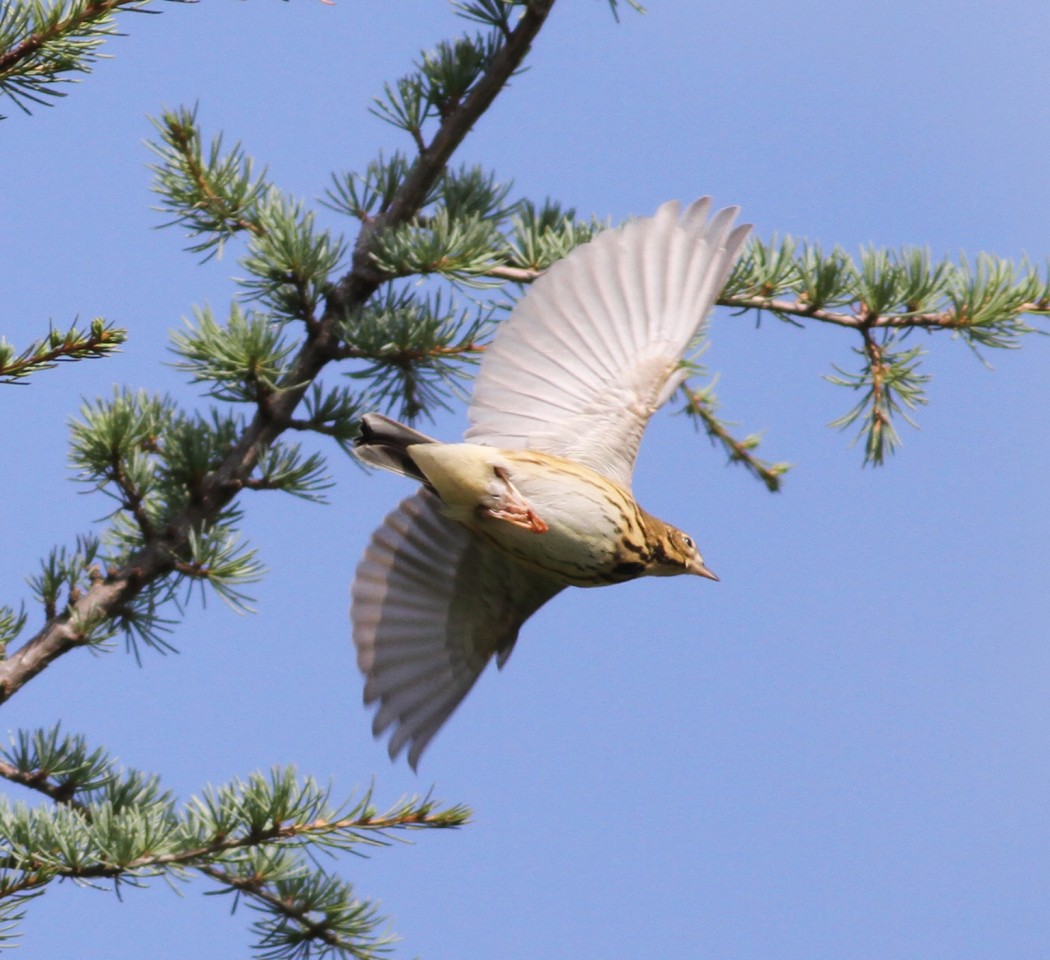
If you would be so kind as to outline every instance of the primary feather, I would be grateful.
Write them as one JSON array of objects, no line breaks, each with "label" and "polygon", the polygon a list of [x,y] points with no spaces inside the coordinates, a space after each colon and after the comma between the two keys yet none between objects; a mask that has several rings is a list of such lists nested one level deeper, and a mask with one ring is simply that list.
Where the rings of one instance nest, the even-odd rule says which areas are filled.
[{"label": "primary feather", "polygon": [[540,450],[580,462],[625,485],[629,486],[640,441],[648,420],[681,381],[681,360],[725,283],[751,227],[731,227],[737,208],[727,208],[708,219],[710,201],[707,197],[689,206],[680,217],[677,201],[663,204],[655,215],[602,233],[555,264],[536,282],[497,333],[482,361],[468,413],[470,424],[465,440],[502,447]]},{"label": "primary feather", "polygon": [[463,526],[441,515],[438,498],[424,489],[403,501],[375,533],[358,568],[352,590],[352,619],[358,666],[366,676],[365,703],[381,703],[372,727],[377,737],[396,724],[388,749],[392,759],[409,743],[408,759],[414,769],[425,746],[468,692],[494,654],[501,667],[510,654],[522,622],[564,587],[524,568],[470,534]]}]

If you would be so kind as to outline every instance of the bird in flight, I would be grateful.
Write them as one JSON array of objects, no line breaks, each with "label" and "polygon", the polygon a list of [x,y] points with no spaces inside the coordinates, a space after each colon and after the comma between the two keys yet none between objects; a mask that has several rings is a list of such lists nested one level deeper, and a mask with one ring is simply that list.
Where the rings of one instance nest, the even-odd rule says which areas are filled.
[{"label": "bird in flight", "polygon": [[470,424],[463,443],[441,443],[380,414],[365,415],[354,449],[360,459],[418,480],[422,487],[390,513],[374,534],[357,569],[351,592],[353,636],[367,704],[379,703],[372,729],[377,737],[392,729],[387,752],[394,758],[407,746],[412,767],[492,658],[503,668],[525,620],[566,586],[602,586],[649,575],[694,574],[716,580],[690,536],[643,511],[630,492],[633,467],[647,421],[687,377],[682,359],[722,289],[751,227],[734,225],[736,207],[711,214],[709,197],[680,210],[676,201],[662,205],[654,215],[602,233],[550,267],[500,325],[482,360],[468,413]]}]

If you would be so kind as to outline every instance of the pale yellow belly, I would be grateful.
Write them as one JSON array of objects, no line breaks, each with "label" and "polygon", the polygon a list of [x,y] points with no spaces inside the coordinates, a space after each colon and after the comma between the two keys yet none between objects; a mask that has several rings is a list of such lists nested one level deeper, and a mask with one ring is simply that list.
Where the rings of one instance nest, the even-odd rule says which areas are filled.
[{"label": "pale yellow belly", "polygon": [[[443,500],[445,512],[509,555],[567,583],[588,587],[624,578],[613,573],[624,556],[621,543],[624,527],[632,521],[633,499],[621,487],[578,464],[526,451],[506,451],[474,444],[436,445],[412,448],[412,454]],[[488,515],[485,510],[506,495],[506,483],[498,473],[504,474],[548,528],[542,534]]]}]

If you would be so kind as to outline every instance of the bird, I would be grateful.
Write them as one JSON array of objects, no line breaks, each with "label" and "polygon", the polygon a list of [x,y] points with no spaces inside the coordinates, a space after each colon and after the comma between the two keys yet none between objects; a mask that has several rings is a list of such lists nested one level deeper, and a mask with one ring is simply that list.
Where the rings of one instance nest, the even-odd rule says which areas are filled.
[{"label": "bird", "polygon": [[376,529],[356,570],[351,590],[352,633],[367,705],[377,704],[372,730],[377,739],[390,731],[388,753],[393,760],[405,749],[412,768],[492,659],[503,669],[526,619],[567,586],[598,587],[646,576],[690,574],[716,580],[690,535],[642,510],[630,489],[633,469],[646,424],[689,375],[682,360],[723,288],[751,229],[736,223],[736,206],[713,213],[707,196],[682,209],[675,200],[661,205],[655,213],[602,232],[547,268],[499,326],[481,361],[468,411],[469,426],[461,443],[443,443],[377,412],[364,415],[353,452],[363,461],[403,475],[421,484]]}]

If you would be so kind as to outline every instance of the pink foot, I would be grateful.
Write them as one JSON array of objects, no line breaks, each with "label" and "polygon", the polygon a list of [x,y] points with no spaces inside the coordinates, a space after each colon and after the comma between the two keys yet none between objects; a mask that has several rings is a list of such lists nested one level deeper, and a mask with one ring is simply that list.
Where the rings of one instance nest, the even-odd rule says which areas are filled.
[{"label": "pink foot", "polygon": [[496,466],[495,473],[505,484],[504,495],[496,506],[479,506],[478,511],[482,516],[505,521],[535,533],[546,533],[549,529],[548,524],[537,515],[528,502],[513,485],[504,469]]}]

